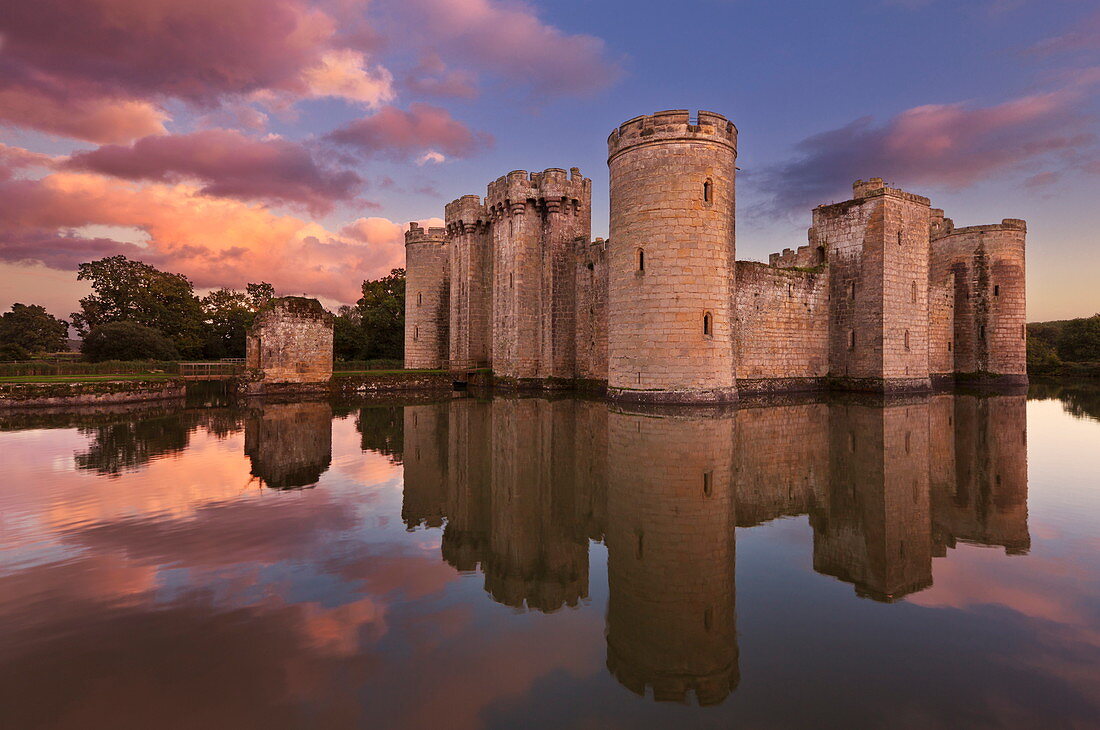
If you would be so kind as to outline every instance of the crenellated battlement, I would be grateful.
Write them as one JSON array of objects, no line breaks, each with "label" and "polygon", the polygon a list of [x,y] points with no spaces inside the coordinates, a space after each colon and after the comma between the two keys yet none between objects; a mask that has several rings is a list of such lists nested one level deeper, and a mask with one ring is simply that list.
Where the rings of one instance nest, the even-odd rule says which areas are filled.
[{"label": "crenellated battlement", "polygon": [[488,214],[478,195],[465,195],[445,205],[445,219],[446,231],[452,235],[460,233],[467,229],[474,230],[484,225],[488,220]]},{"label": "crenellated battlement", "polygon": [[738,132],[736,126],[721,114],[701,110],[693,121],[688,110],[669,110],[632,118],[612,131],[608,139],[609,160],[627,149],[655,143],[682,141],[708,141],[728,146],[736,152]]},{"label": "crenellated battlement", "polygon": [[[1003,219],[1001,223],[955,228],[952,219],[942,217],[942,211],[938,211],[941,215],[938,219],[933,215],[932,222],[933,239],[938,240],[952,236],[979,233],[987,233],[1011,231],[1026,232],[1027,228],[1026,220],[1018,219]],[[937,234],[937,224],[939,229]]]},{"label": "crenellated battlement", "polygon": [[883,178],[874,177],[866,181],[856,180],[853,184],[853,199],[857,200],[885,196],[890,196],[929,206],[931,202],[929,198],[904,191],[899,188],[892,188],[885,184]]},{"label": "crenellated battlement", "polygon": [[405,232],[405,245],[420,243],[437,243],[441,244],[445,242],[447,231],[445,227],[439,227],[421,228],[417,222],[410,222],[409,230]]},{"label": "crenellated battlement", "polygon": [[485,204],[490,216],[496,218],[508,213],[513,213],[530,203],[544,207],[550,212],[579,213],[581,206],[587,205],[591,195],[591,180],[581,175],[579,168],[574,167],[567,171],[561,168],[550,168],[540,172],[528,172],[524,170],[516,170],[489,183]]}]

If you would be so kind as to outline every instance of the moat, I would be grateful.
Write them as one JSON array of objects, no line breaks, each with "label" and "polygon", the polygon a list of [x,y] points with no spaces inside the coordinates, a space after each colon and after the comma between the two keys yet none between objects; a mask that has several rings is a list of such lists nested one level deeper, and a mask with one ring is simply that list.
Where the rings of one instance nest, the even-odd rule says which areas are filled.
[{"label": "moat", "polygon": [[1022,394],[810,397],[729,408],[624,407],[582,398],[505,397],[473,392],[438,398],[241,401],[195,388],[186,401],[0,414],[0,538],[0,725],[16,728],[673,727],[1084,727],[1100,718],[1100,386],[1041,382]]}]

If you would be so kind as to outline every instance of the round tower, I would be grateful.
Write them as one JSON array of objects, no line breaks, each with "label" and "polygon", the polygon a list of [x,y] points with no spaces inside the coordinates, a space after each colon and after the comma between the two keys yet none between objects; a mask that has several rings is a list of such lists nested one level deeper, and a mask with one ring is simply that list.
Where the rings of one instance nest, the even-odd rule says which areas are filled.
[{"label": "round tower", "polygon": [[414,221],[405,235],[406,259],[405,344],[405,369],[440,369],[448,357],[449,303],[449,263],[445,228],[422,228]]},{"label": "round tower", "polygon": [[610,179],[609,303],[608,311],[609,395],[612,399],[651,402],[725,402],[736,400],[732,339],[735,262],[735,174],[737,130],[724,116],[702,110],[694,124],[685,110],[674,110],[631,119],[612,132],[608,140]]}]

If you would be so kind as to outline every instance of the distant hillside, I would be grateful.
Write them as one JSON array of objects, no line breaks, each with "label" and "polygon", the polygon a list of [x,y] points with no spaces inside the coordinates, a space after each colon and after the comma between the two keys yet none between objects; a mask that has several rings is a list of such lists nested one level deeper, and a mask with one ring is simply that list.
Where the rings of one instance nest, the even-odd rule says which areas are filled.
[{"label": "distant hillside", "polygon": [[1028,373],[1038,375],[1056,375],[1100,377],[1100,313],[1088,318],[1032,323],[1028,324],[1027,359]]}]

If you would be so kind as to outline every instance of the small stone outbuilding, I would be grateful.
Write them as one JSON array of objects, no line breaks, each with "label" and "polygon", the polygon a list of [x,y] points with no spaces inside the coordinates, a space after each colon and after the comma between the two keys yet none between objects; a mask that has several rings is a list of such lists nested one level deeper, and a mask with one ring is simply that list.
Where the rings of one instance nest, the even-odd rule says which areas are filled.
[{"label": "small stone outbuilding", "polygon": [[316,299],[301,297],[282,297],[274,299],[259,312],[247,336],[246,366],[258,379],[256,383],[302,385],[327,383],[331,379],[333,367],[333,316]]}]

